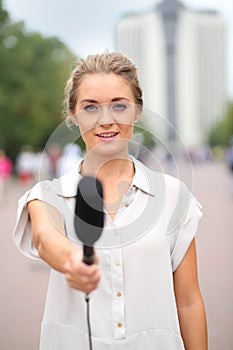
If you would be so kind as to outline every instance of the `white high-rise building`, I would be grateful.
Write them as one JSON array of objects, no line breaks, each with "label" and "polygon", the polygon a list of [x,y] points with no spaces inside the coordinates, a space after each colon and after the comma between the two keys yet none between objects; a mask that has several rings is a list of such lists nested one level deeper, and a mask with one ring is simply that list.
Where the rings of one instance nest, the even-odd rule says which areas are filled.
[{"label": "white high-rise building", "polygon": [[[200,145],[206,141],[207,132],[223,115],[227,101],[226,82],[226,24],[224,18],[219,14],[213,11],[195,11],[186,7],[179,0],[162,0],[153,11],[143,13],[133,14],[123,17],[117,26],[116,35],[116,48],[132,58],[139,68],[141,85],[143,89],[145,106],[150,109],[167,118],[178,131],[185,143],[189,147]],[[176,136],[165,129],[159,131],[172,140]],[[151,126],[165,128],[164,124]]]}]

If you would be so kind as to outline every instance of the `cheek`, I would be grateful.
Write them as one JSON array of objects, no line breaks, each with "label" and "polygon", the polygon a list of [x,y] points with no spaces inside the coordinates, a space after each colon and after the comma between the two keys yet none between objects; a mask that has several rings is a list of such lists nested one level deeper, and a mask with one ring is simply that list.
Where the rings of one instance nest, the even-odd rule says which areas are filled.
[{"label": "cheek", "polygon": [[131,137],[133,133],[134,127],[133,125],[128,125],[124,124],[123,127],[123,131],[124,135],[126,138],[130,138]]},{"label": "cheek", "polygon": [[94,127],[95,127],[94,123],[90,120],[88,120],[88,117],[86,120],[82,118],[78,118],[77,122],[78,122],[80,132],[82,136],[85,136],[85,134],[90,134]]},{"label": "cheek", "polygon": [[92,135],[90,131],[88,131],[80,130],[81,136],[83,140],[86,145],[89,144],[91,143],[89,142],[93,142],[93,133]]},{"label": "cheek", "polygon": [[90,143],[91,134],[91,130],[92,128],[87,124],[89,123],[84,123],[83,120],[79,120],[81,119],[77,120],[78,125],[81,136],[81,137],[86,145],[89,141]]}]

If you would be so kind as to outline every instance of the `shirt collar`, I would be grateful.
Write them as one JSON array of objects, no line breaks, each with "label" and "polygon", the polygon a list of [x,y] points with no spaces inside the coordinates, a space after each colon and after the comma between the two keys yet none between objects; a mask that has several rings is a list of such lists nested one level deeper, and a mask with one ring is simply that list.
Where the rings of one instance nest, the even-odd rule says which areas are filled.
[{"label": "shirt collar", "polygon": [[135,168],[135,174],[133,178],[132,185],[149,194],[154,195],[156,194],[156,190],[155,185],[156,187],[155,178],[155,172],[150,169],[147,167],[142,163],[133,157],[131,157],[133,161]]},{"label": "shirt collar", "polygon": [[[48,185],[55,193],[61,196],[66,197],[72,197],[76,196],[77,192],[77,188],[78,184],[82,177],[82,175],[78,172],[80,171],[81,163],[84,159],[81,159],[74,170],[62,176],[51,181]],[[134,164],[135,170],[135,174],[133,178],[132,185],[147,193],[151,195],[156,195],[156,174],[159,174],[147,167],[139,161],[133,157],[131,158]]]}]

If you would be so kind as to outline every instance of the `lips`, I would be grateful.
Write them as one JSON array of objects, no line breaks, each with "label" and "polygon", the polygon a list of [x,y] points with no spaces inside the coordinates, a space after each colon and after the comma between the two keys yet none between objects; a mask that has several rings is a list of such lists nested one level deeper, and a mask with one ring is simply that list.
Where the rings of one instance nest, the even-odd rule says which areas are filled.
[{"label": "lips", "polygon": [[118,134],[118,132],[104,132],[96,134],[96,136],[102,139],[111,139],[117,136]]}]

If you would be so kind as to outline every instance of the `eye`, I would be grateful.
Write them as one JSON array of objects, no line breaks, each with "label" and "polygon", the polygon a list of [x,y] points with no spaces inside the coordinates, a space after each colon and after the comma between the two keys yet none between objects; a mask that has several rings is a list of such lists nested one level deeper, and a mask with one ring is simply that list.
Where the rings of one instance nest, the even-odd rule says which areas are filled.
[{"label": "eye", "polygon": [[86,106],[83,108],[86,112],[97,112],[98,110],[98,106],[94,105],[95,104],[91,104]]},{"label": "eye", "polygon": [[127,109],[128,108],[127,104],[123,103],[115,103],[112,105],[112,109],[116,111],[123,111]]}]

